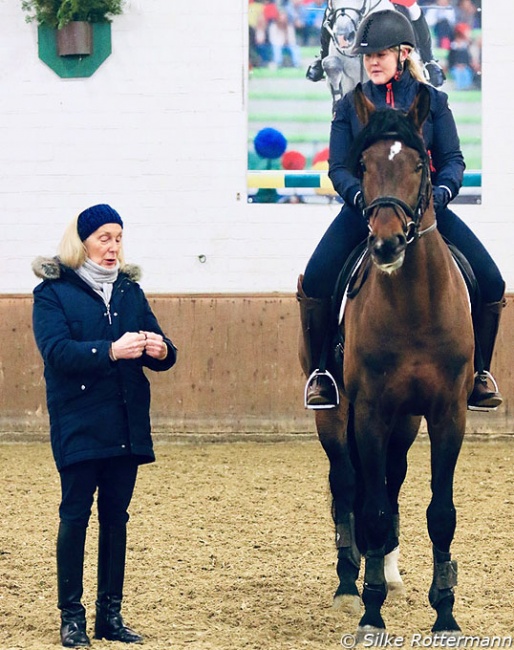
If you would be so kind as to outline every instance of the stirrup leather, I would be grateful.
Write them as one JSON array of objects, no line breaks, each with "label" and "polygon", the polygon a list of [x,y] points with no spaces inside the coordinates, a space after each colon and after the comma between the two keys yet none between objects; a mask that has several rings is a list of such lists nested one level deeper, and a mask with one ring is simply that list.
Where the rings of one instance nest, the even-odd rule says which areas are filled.
[{"label": "stirrup leather", "polygon": [[[319,410],[335,408],[339,405],[340,400],[338,387],[334,377],[328,370],[321,371],[320,369],[315,369],[306,381],[304,392],[304,408],[312,410]],[[323,376],[327,377],[333,385],[335,396],[335,404],[326,404],[312,405],[307,403],[308,394],[308,390],[313,380],[319,377],[323,377]]]}]

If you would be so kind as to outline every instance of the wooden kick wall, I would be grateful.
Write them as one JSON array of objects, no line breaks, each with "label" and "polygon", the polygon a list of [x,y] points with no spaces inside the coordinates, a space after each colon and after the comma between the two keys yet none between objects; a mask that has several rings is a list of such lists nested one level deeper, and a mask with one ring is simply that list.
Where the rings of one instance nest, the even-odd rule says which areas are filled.
[{"label": "wooden kick wall", "polygon": [[[148,373],[152,384],[152,419],[156,439],[196,438],[205,440],[255,436],[276,439],[289,435],[312,436],[315,432],[313,414],[303,409],[303,378],[297,358],[297,343],[299,330],[298,307],[294,296],[289,294],[241,295],[158,295],[148,297],[163,328],[179,348],[178,364],[168,373]],[[0,295],[0,440],[47,440],[48,426],[42,363],[33,339],[31,323],[31,297],[24,295]],[[493,368],[505,399],[504,405],[495,413],[481,414],[469,413],[468,432],[473,434],[502,435],[514,433],[514,295],[510,295],[502,319]]]}]

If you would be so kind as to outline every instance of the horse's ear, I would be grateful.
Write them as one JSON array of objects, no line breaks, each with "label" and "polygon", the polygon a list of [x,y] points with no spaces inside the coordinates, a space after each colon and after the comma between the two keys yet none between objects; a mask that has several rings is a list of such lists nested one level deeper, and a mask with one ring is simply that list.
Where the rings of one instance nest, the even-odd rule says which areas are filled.
[{"label": "horse's ear", "polygon": [[419,90],[409,110],[408,115],[411,119],[418,130],[421,131],[422,126],[429,115],[430,107],[430,93],[426,84],[422,83],[421,82]]},{"label": "horse's ear", "polygon": [[362,88],[362,84],[359,82],[355,88],[354,93],[354,101],[357,115],[361,123],[365,126],[368,122],[371,115],[376,110],[374,105],[365,95]]}]

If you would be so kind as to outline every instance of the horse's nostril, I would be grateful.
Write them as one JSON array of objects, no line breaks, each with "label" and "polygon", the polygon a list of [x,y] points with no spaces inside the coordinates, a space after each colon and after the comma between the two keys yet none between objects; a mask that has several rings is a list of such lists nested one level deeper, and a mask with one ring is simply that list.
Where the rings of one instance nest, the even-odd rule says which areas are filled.
[{"label": "horse's nostril", "polygon": [[406,244],[406,237],[402,234],[396,236],[397,244],[397,248],[401,248],[401,249],[405,248]]},{"label": "horse's nostril", "polygon": [[402,253],[406,246],[406,238],[402,235],[395,235],[386,239],[370,236],[369,239],[369,245],[375,257],[383,261],[392,261]]}]

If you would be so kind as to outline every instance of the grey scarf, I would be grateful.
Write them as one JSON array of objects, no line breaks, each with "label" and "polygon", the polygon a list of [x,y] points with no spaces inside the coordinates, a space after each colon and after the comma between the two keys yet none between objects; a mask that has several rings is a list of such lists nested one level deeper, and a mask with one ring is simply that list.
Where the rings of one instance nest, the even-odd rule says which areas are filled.
[{"label": "grey scarf", "polygon": [[118,262],[114,269],[107,269],[95,263],[91,259],[87,258],[83,265],[75,271],[90,287],[102,297],[106,305],[109,305],[112,294],[113,284],[117,278],[120,266]]}]

